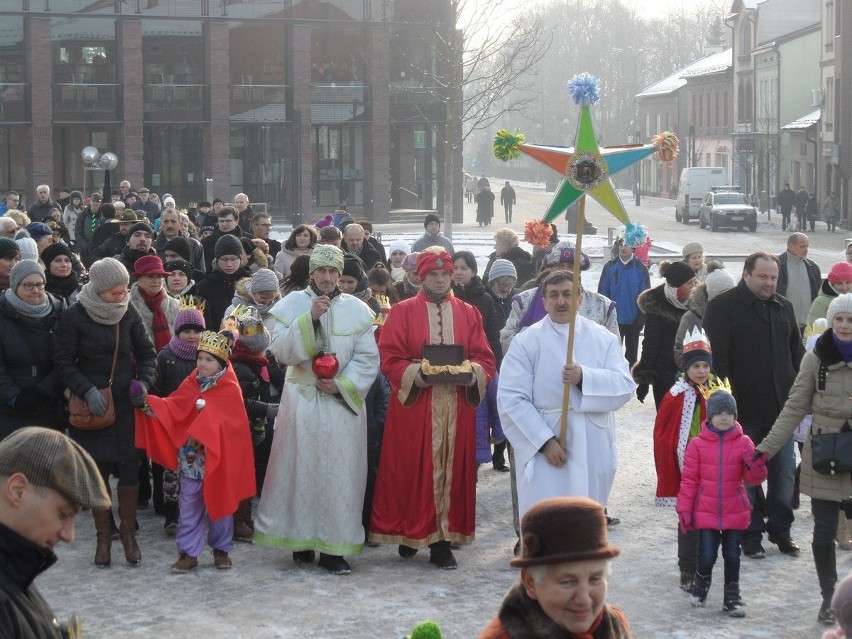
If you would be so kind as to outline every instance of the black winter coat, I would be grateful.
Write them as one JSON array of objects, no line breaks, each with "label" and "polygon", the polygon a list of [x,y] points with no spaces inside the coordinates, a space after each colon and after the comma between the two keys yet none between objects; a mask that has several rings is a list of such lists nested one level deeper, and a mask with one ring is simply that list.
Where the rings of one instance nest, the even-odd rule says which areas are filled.
[{"label": "black winter coat", "polygon": [[637,297],[637,306],[646,316],[641,356],[632,371],[633,377],[637,384],[653,384],[655,400],[658,407],[664,395],[674,384],[678,369],[674,356],[675,339],[681,318],[686,311],[672,305],[665,296],[664,283],[644,291]]},{"label": "black winter coat", "polygon": [[[54,332],[59,316],[65,306],[64,302],[48,295],[54,308],[46,317],[38,319],[23,316],[14,309],[3,294],[0,298],[0,440],[19,428],[31,425],[63,429],[61,404],[54,361]],[[32,407],[28,410],[22,405],[29,402]],[[12,399],[16,400],[16,407],[9,406]]]},{"label": "black winter coat", "polygon": [[713,367],[719,377],[728,378],[737,402],[739,423],[757,445],[768,433],[785,403],[797,374],[804,351],[797,322],[790,301],[776,293],[765,303],[756,297],[742,280],[735,287],[718,295],[708,302],[703,319],[703,327],[709,339],[713,353]]},{"label": "black winter coat", "polygon": [[211,235],[201,240],[201,244],[204,252],[204,261],[207,274],[213,270],[213,262],[215,258],[215,245],[218,239],[224,235],[228,234],[236,236],[238,238],[242,238],[245,234],[240,230],[240,226],[236,226],[232,231],[225,233],[216,228]]},{"label": "black winter coat", "polygon": [[[536,274],[536,270],[533,260],[533,256],[525,250],[519,247],[513,247],[501,256],[500,259],[505,259],[511,262],[515,267],[517,274],[517,283],[520,285],[534,278]],[[484,282],[488,282],[488,275],[493,264],[496,259],[496,251],[490,254],[488,262],[482,278]]]},{"label": "black winter coat", "polygon": [[0,637],[19,639],[62,639],[63,633],[55,621],[55,615],[33,584],[33,580],[57,562],[57,557],[52,550],[38,546],[0,523]]},{"label": "black winter coat", "polygon": [[218,269],[208,272],[202,280],[196,284],[195,293],[206,301],[206,307],[204,311],[205,325],[211,330],[218,330],[226,310],[232,303],[236,282],[244,277],[250,276],[245,269],[241,268],[229,275]]},{"label": "black winter coat", "polygon": [[[156,353],[139,314],[131,304],[119,323],[119,345],[117,362],[113,379],[112,390],[116,413],[116,423],[102,430],[84,431],[69,426],[71,436],[77,441],[100,463],[121,463],[136,460],[134,411],[130,401],[128,391],[130,382],[135,378],[147,384],[149,388],[154,384],[156,372]],[[56,342],[55,361],[60,380],[73,394],[83,397],[90,388],[105,388],[109,381],[115,345],[115,327],[96,323],[79,302],[62,313],[56,329]]]},{"label": "black winter coat", "polygon": [[502,350],[499,337],[500,329],[500,319],[492,297],[487,292],[479,276],[475,275],[464,288],[453,283],[453,291],[456,297],[478,309],[482,317],[484,331],[489,344],[495,356],[498,369],[502,358]]},{"label": "black winter coat", "polygon": [[179,357],[166,345],[157,354],[157,372],[155,384],[150,389],[151,394],[161,397],[166,397],[176,390],[196,367],[196,359],[188,360]]}]

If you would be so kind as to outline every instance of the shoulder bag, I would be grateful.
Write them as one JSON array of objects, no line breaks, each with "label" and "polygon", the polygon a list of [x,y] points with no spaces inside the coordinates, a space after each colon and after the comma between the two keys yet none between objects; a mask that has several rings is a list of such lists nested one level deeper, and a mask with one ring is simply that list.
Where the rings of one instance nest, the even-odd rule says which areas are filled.
[{"label": "shoulder bag", "polygon": [[115,347],[109,381],[107,387],[97,389],[106,403],[106,409],[103,415],[97,416],[92,414],[85,399],[73,393],[69,393],[68,402],[69,422],[75,427],[81,430],[93,431],[103,429],[113,425],[116,419],[115,410],[111,387],[116,366],[119,346],[120,330],[118,322],[115,326]]},{"label": "shoulder bag", "polygon": [[815,471],[825,475],[835,475],[839,473],[845,473],[852,472],[852,430],[847,420],[840,432],[832,433],[815,433],[811,430],[811,443],[812,465]]}]

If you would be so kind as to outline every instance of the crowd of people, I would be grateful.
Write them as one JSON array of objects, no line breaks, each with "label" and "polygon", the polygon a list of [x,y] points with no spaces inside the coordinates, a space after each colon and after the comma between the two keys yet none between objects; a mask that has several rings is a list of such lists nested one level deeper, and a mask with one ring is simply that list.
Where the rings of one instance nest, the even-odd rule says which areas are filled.
[{"label": "crowd of people", "polygon": [[[620,519],[606,510],[618,464],[614,414],[635,395],[643,402],[652,387],[657,412],[653,448],[657,471],[656,504],[676,508],[671,532],[683,588],[694,606],[706,605],[719,547],[724,560],[723,609],[732,617],[746,616],[746,605],[739,588],[740,556],[764,558],[763,534],[786,555],[801,552],[789,533],[800,492],[810,496],[814,522],[813,552],[820,593],[819,622],[832,626],[837,621],[835,544],[852,549],[846,515],[852,516],[852,468],[825,475],[815,466],[814,436],[845,437],[852,377],[852,250],[822,278],[802,232],[791,233],[783,256],[758,251],[747,258],[739,282],[718,263],[706,263],[700,242],[685,244],[681,260],[661,265],[662,283],[654,287],[633,237],[620,235],[594,291],[582,279],[592,260],[553,233],[550,245],[530,255],[513,229],[498,229],[482,275],[475,254],[454,248],[436,215],[426,215],[423,235],[413,243],[377,241],[370,220],[355,220],[343,209],[313,224],[296,225],[283,244],[270,237],[271,216],[253,212],[246,194],[182,212],[170,196],[154,207],[149,193],[122,181],[116,201],[69,192],[65,222],[51,219],[51,187],[37,188],[38,202],[24,214],[11,192],[0,225],[0,542],[0,555],[23,550],[43,561],[53,544],[70,536],[65,518],[48,542],[15,525],[16,509],[36,508],[28,491],[60,501],[72,520],[81,507],[91,508],[97,540],[93,563],[108,569],[116,537],[130,567],[142,563],[136,512],[152,504],[176,545],[175,575],[195,571],[206,540],[218,570],[232,568],[234,543],[247,541],[288,551],[294,563],[345,576],[353,570],[348,560],[366,545],[391,544],[409,562],[423,549],[436,569],[456,570],[455,548],[475,541],[476,483],[482,464],[510,477],[519,579],[482,637],[631,637],[626,615],[605,602],[608,562],[618,554],[605,534]],[[33,447],[56,449],[76,460],[74,476],[54,484],[59,469],[4,453]],[[22,589],[37,618],[50,612],[28,581],[23,588],[0,581],[0,589]],[[569,338],[575,341],[569,364],[554,366],[551,354],[562,360]],[[802,464],[795,467],[794,432],[799,435]]]}]

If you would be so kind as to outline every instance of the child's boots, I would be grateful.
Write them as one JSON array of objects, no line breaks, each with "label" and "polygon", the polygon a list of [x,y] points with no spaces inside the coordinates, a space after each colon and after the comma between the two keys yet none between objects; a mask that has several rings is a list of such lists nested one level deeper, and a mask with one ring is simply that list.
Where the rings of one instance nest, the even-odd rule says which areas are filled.
[{"label": "child's boots", "polygon": [[691,595],[691,604],[696,607],[703,607],[705,604],[707,596],[711,583],[711,575],[706,576],[696,572],[693,581]]},{"label": "child's boots", "polygon": [[737,582],[725,583],[724,592],[723,612],[724,610],[729,616],[738,618],[746,616],[745,604],[740,597],[739,587]]}]

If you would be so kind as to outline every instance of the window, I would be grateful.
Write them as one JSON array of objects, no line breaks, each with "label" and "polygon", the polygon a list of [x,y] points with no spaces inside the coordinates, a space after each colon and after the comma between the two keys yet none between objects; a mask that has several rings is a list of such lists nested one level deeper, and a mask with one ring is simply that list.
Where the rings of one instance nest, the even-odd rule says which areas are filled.
[{"label": "window", "polygon": [[718,91],[715,94],[715,120],[714,124],[718,127],[720,124],[720,95]]},{"label": "window", "polygon": [[728,92],[725,90],[723,98],[723,126],[727,128],[729,125],[729,113],[728,96]]}]

